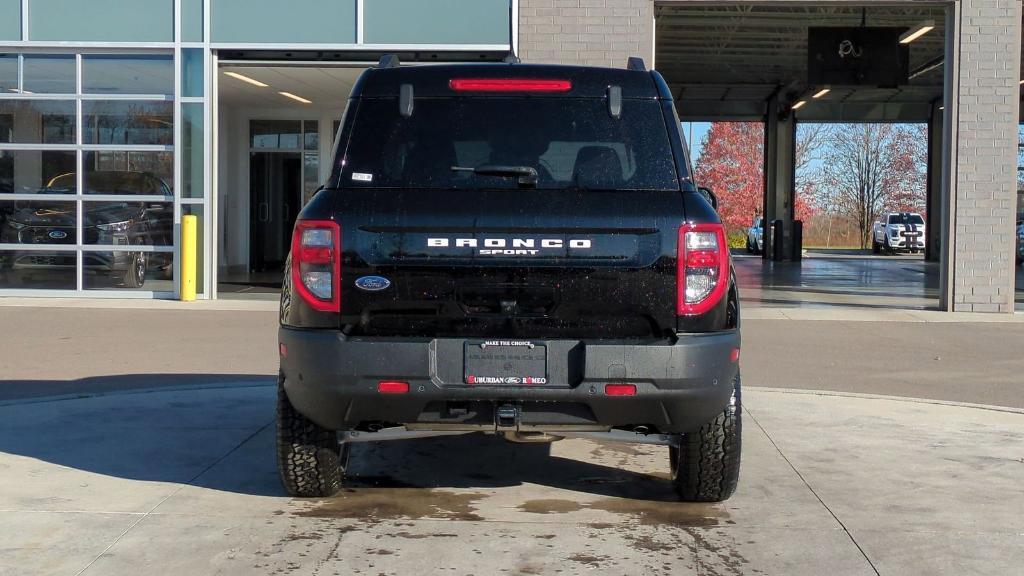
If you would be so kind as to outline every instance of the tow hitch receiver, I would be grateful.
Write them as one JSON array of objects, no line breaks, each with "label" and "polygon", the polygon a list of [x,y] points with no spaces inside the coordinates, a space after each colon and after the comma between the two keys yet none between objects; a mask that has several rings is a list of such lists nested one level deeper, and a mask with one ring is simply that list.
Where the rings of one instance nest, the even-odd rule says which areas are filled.
[{"label": "tow hitch receiver", "polygon": [[511,404],[503,404],[496,409],[495,414],[495,430],[502,430],[517,429],[519,422],[519,408]]}]

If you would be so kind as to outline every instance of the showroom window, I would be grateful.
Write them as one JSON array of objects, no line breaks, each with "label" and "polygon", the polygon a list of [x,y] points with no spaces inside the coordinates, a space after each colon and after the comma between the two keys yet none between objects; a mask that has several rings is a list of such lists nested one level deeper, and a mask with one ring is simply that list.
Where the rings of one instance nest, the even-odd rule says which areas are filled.
[{"label": "showroom window", "polygon": [[26,53],[0,55],[0,210],[0,290],[25,290],[133,293],[166,296],[173,295],[174,225],[174,60],[170,54],[110,54]]}]

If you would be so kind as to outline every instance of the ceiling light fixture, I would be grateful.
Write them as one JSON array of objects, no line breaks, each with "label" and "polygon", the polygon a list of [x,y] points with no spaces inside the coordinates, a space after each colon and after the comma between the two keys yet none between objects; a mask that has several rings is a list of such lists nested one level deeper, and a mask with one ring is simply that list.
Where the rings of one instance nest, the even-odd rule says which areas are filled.
[{"label": "ceiling light fixture", "polygon": [[935,28],[935,24],[934,20],[926,20],[900,35],[900,39],[899,40],[901,44],[909,44],[915,40],[926,34]]},{"label": "ceiling light fixture", "polygon": [[797,102],[792,106],[792,110],[797,110],[801,108],[808,103],[807,102],[806,100],[801,100]]},{"label": "ceiling light fixture", "polygon": [[223,74],[261,88],[267,87],[269,85],[249,77],[235,72],[227,71]]},{"label": "ceiling light fixture", "polygon": [[312,104],[312,101],[296,95],[289,92],[282,91],[278,94],[305,104]]},{"label": "ceiling light fixture", "polygon": [[831,90],[831,87],[823,87],[816,93],[811,98],[818,99],[828,94]]}]

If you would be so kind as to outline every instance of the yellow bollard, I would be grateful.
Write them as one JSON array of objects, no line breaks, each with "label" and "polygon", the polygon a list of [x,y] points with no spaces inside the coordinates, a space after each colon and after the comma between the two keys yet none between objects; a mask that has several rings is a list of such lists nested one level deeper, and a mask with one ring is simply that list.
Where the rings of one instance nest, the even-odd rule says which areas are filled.
[{"label": "yellow bollard", "polygon": [[197,226],[197,215],[183,215],[181,225],[181,287],[180,296],[182,301],[194,301],[196,297],[196,272]]}]

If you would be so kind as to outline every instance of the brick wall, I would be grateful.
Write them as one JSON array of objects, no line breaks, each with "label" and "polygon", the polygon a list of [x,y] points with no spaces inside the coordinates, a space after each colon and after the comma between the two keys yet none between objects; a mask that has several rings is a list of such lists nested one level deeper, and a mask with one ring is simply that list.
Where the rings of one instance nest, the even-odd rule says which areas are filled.
[{"label": "brick wall", "polygon": [[956,185],[954,220],[955,232],[953,282],[953,307],[955,311],[996,312],[1012,312],[1014,307],[1014,226],[1015,218],[1021,36],[1021,0],[961,0],[961,22],[960,35],[957,164],[954,174]]},{"label": "brick wall", "polygon": [[625,67],[628,56],[641,56],[651,66],[653,50],[653,0],[519,0],[519,55],[524,62],[533,63],[575,64],[620,67]]}]

